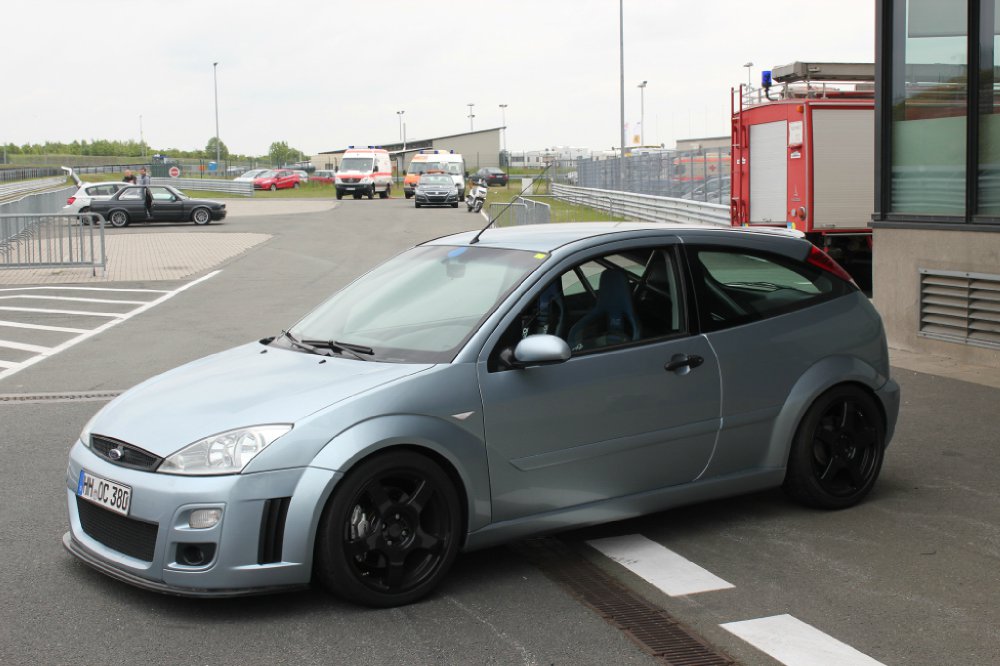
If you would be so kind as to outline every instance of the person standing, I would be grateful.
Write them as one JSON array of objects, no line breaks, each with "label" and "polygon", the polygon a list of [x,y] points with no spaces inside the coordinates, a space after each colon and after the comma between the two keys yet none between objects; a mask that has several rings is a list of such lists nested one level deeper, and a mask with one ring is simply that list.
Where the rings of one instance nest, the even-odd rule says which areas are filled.
[{"label": "person standing", "polygon": [[147,172],[145,167],[141,167],[139,174],[137,184],[146,186],[150,185],[150,178]]},{"label": "person standing", "polygon": [[123,182],[134,184],[136,183],[136,178],[132,171],[127,169],[124,172]]}]

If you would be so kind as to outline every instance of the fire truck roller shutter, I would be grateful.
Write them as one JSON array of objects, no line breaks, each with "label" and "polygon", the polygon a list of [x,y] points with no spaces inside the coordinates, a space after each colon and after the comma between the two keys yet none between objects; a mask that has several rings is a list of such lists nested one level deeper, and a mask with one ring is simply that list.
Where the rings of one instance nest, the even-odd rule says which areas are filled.
[{"label": "fire truck roller shutter", "polygon": [[812,113],[813,127],[813,153],[814,187],[812,221],[814,229],[863,229],[869,227],[873,209],[874,191],[874,115],[873,109],[814,109]]},{"label": "fire truck roller shutter", "polygon": [[750,129],[749,152],[750,180],[750,223],[784,223],[787,215],[787,120],[752,125]]}]

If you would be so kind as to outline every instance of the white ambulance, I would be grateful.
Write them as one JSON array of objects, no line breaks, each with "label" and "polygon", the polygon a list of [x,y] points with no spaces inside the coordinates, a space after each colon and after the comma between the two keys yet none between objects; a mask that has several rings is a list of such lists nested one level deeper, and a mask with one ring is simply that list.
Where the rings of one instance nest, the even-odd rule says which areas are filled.
[{"label": "white ambulance", "polygon": [[370,146],[366,148],[357,148],[350,146],[344,153],[335,175],[336,199],[342,199],[345,193],[350,194],[357,200],[366,195],[371,200],[377,191],[380,198],[388,198],[391,192],[392,178],[392,165],[390,157],[386,150]]},{"label": "white ambulance", "polygon": [[466,168],[463,156],[451,150],[429,149],[423,149],[413,157],[406,172],[403,185],[404,195],[407,199],[412,197],[421,174],[429,172],[439,172],[448,174],[455,183],[459,201],[464,200],[466,189]]}]

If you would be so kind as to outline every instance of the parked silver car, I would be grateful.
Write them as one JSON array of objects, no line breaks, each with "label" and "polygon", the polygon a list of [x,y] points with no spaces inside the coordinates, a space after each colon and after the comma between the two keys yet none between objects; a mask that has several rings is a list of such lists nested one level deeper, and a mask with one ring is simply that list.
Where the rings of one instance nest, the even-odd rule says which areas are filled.
[{"label": "parked silver car", "polygon": [[62,541],[71,554],[114,578],[151,590],[191,596],[231,596],[319,583],[346,599],[375,607],[410,603],[437,585],[458,553],[545,531],[621,519],[697,501],[781,486],[796,500],[830,509],[849,507],[866,497],[877,479],[900,407],[881,319],[837,263],[803,239],[780,233],[658,225],[595,223],[522,227],[462,233],[426,242],[369,271],[282,333],[205,358],[148,380],[112,401],[87,424],[70,453],[66,483],[70,528]]}]

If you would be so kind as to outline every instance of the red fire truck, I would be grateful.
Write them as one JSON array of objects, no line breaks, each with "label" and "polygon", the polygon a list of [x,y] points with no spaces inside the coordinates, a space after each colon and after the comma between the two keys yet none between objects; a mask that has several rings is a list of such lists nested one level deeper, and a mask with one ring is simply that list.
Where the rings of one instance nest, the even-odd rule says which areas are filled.
[{"label": "red fire truck", "polygon": [[862,288],[869,288],[871,279],[871,219],[874,197],[874,68],[872,64],[792,62],[763,75],[762,88],[732,90],[731,222],[735,226],[785,226],[803,231],[812,242],[826,250],[850,272]]}]

